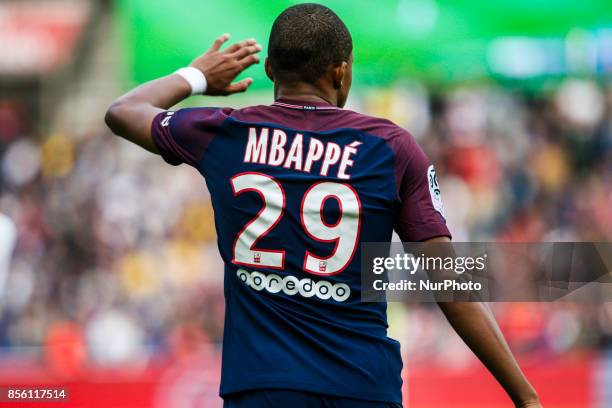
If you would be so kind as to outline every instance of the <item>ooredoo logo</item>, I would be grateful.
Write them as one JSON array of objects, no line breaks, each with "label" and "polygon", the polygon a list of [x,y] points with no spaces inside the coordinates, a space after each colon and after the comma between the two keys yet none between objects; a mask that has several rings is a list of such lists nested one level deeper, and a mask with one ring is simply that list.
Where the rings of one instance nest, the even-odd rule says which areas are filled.
[{"label": "ooredoo logo", "polygon": [[294,296],[298,294],[303,297],[308,298],[315,296],[320,299],[326,300],[331,298],[338,302],[344,302],[350,297],[350,290],[349,286],[343,283],[339,283],[333,284],[328,281],[323,280],[315,281],[309,278],[299,279],[291,275],[284,277],[274,274],[265,274],[258,272],[250,272],[241,268],[237,270],[237,277],[246,285],[257,291],[265,290],[271,293],[277,293],[282,292],[290,296]]}]

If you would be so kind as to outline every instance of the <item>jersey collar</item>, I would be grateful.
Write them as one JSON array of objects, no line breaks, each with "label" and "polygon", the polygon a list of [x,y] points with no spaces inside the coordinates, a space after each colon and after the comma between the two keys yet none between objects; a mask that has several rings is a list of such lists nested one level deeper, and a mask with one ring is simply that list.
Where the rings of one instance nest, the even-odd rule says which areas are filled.
[{"label": "jersey collar", "polygon": [[325,102],[318,102],[290,100],[284,98],[280,98],[273,103],[272,106],[277,106],[285,108],[303,110],[307,111],[328,110],[340,110],[342,109]]}]

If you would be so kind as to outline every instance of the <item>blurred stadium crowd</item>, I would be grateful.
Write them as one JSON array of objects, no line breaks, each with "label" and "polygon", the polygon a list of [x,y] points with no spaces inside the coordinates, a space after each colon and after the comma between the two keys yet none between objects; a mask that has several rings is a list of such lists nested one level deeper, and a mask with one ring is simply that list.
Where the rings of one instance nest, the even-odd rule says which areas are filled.
[{"label": "blurred stadium crowd", "polygon": [[[86,127],[59,120],[52,126],[40,126],[40,115],[18,99],[0,93],[0,212],[14,220],[18,231],[17,242],[8,272],[0,270],[0,367],[7,361],[35,361],[69,375],[86,366],[144,366],[156,360],[176,361],[203,351],[213,354],[221,339],[223,326],[223,267],[218,254],[210,201],[200,174],[186,166],[170,167],[160,159],[111,135],[101,121],[109,95],[86,94],[86,103],[71,103],[71,117],[94,117]],[[349,108],[390,119],[411,131],[437,167],[448,220],[455,241],[612,241],[612,85],[588,79],[568,79],[537,91],[516,90],[488,82],[438,91],[413,82],[403,82],[386,89],[355,88]],[[499,303],[492,306],[505,334],[519,355],[538,358],[594,352],[608,356],[612,368],[612,303],[596,304]],[[408,365],[441,363],[458,369],[475,361],[433,306],[395,303],[389,306],[390,336],[400,339]],[[248,102],[271,103],[270,94],[255,94]],[[96,89],[109,88],[106,79],[97,79]],[[122,82],[111,77],[112,87]],[[96,97],[101,103],[89,105]]]},{"label": "blurred stadium crowd", "polygon": [[[74,341],[73,357],[102,364],[124,363],[149,357],[183,352],[203,340],[218,344],[223,332],[222,266],[217,252],[211,206],[200,175],[185,166],[177,169],[113,136],[101,126],[87,134],[73,134],[69,129],[50,135],[38,134],[30,128],[28,114],[5,101],[0,106],[0,162],[1,186],[0,211],[17,223],[18,240],[6,286],[0,324],[0,344],[5,351],[35,355],[59,338]],[[581,80],[568,80],[554,91],[532,95],[505,90],[492,85],[464,88],[432,95],[418,85],[399,85],[393,89],[357,92],[351,105],[372,114],[386,116],[411,129],[438,168],[449,222],[456,241],[483,240],[518,241],[610,241],[612,237],[612,88]],[[517,304],[495,305],[500,321],[516,348],[525,352],[559,353],[574,349],[612,346],[612,306]],[[408,357],[450,359],[465,358],[448,344],[458,340],[452,336],[439,336],[448,329],[436,313],[426,306],[392,306],[392,333],[402,339]]]}]

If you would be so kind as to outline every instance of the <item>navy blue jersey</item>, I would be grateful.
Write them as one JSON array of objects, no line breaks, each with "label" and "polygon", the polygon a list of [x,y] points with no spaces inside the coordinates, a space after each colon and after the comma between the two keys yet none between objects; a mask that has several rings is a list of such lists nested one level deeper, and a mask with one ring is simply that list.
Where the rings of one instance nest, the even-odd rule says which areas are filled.
[{"label": "navy blue jersey", "polygon": [[160,113],[152,123],[152,136],[164,160],[174,165],[187,162],[203,175],[211,195],[220,252],[225,264],[224,286],[226,306],[222,364],[221,395],[256,389],[292,389],[345,397],[401,403],[401,358],[399,343],[387,336],[386,303],[360,303],[360,244],[364,242],[389,242],[394,228],[404,241],[420,241],[439,236],[450,236],[442,215],[443,209],[433,167],[415,141],[406,131],[390,122],[320,103],[305,106],[297,102],[280,100],[269,106],[255,106],[242,109],[220,108],[194,108]]}]

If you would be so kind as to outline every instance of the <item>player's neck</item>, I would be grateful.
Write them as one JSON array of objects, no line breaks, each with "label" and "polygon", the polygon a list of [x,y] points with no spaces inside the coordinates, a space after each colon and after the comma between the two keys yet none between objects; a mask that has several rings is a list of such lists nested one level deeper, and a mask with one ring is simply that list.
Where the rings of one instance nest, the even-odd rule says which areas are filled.
[{"label": "player's neck", "polygon": [[329,104],[333,106],[337,106],[337,98],[335,94],[323,91],[323,90],[313,85],[304,83],[299,83],[297,84],[293,84],[289,86],[275,86],[275,100],[284,99],[300,102],[320,102]]}]

